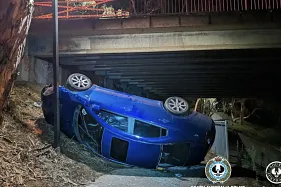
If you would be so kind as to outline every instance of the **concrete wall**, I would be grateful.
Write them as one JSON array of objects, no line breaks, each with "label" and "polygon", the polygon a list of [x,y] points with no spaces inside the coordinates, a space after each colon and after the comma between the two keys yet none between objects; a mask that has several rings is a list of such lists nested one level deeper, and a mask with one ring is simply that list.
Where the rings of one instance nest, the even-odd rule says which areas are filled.
[{"label": "concrete wall", "polygon": [[216,127],[215,125],[216,131],[216,133],[215,140],[211,148],[211,152],[212,151],[218,155],[222,156],[228,160],[229,158],[229,152],[228,139],[227,122],[225,121],[215,121]]},{"label": "concrete wall", "polygon": [[19,74],[17,78],[18,81],[29,81],[29,72],[26,66],[26,64],[20,63],[18,67],[18,72]]},{"label": "concrete wall", "polygon": [[17,78],[18,81],[25,81],[32,82],[40,84],[49,84],[52,80],[52,66],[49,62],[36,58],[32,56],[25,56],[22,62],[18,67],[19,76]]}]

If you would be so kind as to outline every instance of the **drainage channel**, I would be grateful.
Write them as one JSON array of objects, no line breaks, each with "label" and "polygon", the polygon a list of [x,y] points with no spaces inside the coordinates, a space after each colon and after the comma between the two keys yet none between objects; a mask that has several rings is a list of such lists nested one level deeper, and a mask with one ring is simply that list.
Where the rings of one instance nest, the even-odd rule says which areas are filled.
[{"label": "drainage channel", "polygon": [[232,177],[245,177],[254,178],[258,179],[262,181],[267,181],[266,177],[265,176],[265,167],[257,163],[256,162],[251,156],[245,145],[245,144],[240,137],[238,133],[232,130],[228,130],[229,144],[229,162],[231,163],[232,167]]},{"label": "drainage channel", "polygon": [[[238,133],[232,130],[228,129],[228,124],[226,120],[219,120],[215,121],[216,127],[216,136],[215,141],[210,151],[207,156],[212,158],[216,155],[222,156],[228,159],[232,167],[232,172],[231,177],[245,177],[258,179],[262,180],[266,180],[263,174],[264,174],[265,168],[259,165],[255,164],[255,168],[250,164],[253,162],[246,149],[243,142],[240,137]],[[207,160],[206,160],[199,165],[190,166],[178,167],[158,168],[159,171],[175,173],[175,176],[180,177],[182,176],[187,177],[191,177],[206,178],[205,173],[205,167]],[[244,163],[251,163],[248,165]]]}]

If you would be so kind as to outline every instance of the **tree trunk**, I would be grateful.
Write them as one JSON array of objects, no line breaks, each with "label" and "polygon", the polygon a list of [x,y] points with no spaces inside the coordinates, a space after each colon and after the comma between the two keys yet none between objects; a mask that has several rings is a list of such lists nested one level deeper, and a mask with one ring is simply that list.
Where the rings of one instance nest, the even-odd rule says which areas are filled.
[{"label": "tree trunk", "polygon": [[20,62],[22,58],[25,46],[27,34],[29,29],[32,17],[33,9],[33,0],[1,0],[0,3],[0,66],[0,124],[2,121],[2,115],[4,106],[7,100],[12,87],[16,78],[17,72],[17,67]]}]

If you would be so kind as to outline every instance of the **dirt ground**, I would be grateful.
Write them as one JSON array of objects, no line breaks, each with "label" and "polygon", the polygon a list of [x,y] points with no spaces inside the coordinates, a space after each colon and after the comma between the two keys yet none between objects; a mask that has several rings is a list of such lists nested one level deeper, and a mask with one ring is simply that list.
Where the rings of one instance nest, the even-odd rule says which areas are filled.
[{"label": "dirt ground", "polygon": [[51,145],[53,141],[53,133],[52,126],[46,123],[44,119],[40,108],[34,102],[40,101],[40,92],[36,87],[28,85],[23,85],[19,84],[13,88],[11,95],[9,107],[4,116],[4,121],[0,128],[0,187],[21,185],[30,187],[41,186],[47,187],[60,186],[84,186],[89,183],[93,182],[96,178],[117,168],[122,168],[122,166],[106,161],[94,155],[81,145],[74,140],[67,137],[62,133],[61,138],[62,144],[61,151],[54,150]]},{"label": "dirt ground", "polygon": [[[15,86],[10,96],[10,103],[4,116],[4,122],[0,127],[0,186],[19,186],[36,187],[40,186],[44,187],[71,186],[86,186],[102,175],[108,174],[117,169],[127,168],[126,167],[103,160],[87,150],[86,148],[78,143],[72,138],[70,139],[61,132],[61,150],[54,150],[51,145],[53,141],[53,131],[52,126],[46,123],[43,117],[40,106],[35,103],[40,101],[40,91],[42,87],[37,85],[25,84],[20,83]],[[255,182],[255,179],[241,178],[233,178],[228,182],[241,185],[241,180]],[[214,157],[215,153],[211,153],[206,156],[205,162]],[[202,179],[201,185],[205,183],[210,186],[210,183],[206,183],[206,179]],[[261,182],[255,186],[264,186]]]}]

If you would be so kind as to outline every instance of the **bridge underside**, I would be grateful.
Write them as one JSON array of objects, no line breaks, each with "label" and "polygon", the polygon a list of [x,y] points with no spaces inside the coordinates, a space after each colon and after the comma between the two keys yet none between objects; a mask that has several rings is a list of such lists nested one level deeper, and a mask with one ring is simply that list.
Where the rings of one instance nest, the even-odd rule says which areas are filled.
[{"label": "bridge underside", "polygon": [[[185,97],[226,97],[230,96],[237,97],[267,97],[276,96],[280,93],[278,88],[279,80],[281,80],[280,67],[280,60],[281,58],[280,49],[251,49],[229,50],[209,50],[173,52],[135,53],[109,54],[75,55],[71,56],[61,57],[60,63],[63,67],[73,71],[88,72],[88,74],[95,74],[99,76],[103,76],[109,79],[116,79],[122,82],[142,88],[163,98],[175,95]],[[43,59],[51,62],[53,60],[49,57],[40,57]]]},{"label": "bridge underside", "polygon": [[[123,19],[104,19],[60,20],[60,46],[61,66],[74,72],[85,72],[89,75],[96,75],[107,80],[118,80],[135,88],[141,88],[162,98],[176,95],[185,97],[242,97],[271,96],[280,94],[277,86],[281,77],[280,72],[281,45],[280,12],[240,12],[217,14],[166,16],[160,17],[152,16]],[[28,43],[29,55],[51,62],[52,58],[52,51],[51,20],[37,21],[32,24]]]}]

